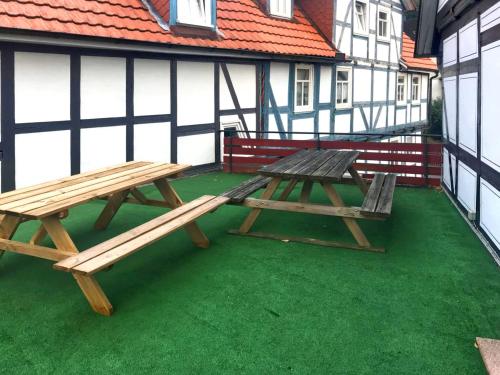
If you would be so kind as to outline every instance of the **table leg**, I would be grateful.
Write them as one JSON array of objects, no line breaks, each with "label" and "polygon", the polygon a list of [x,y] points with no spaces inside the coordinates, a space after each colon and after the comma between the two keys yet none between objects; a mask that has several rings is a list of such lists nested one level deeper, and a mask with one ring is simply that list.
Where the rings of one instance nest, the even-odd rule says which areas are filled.
[{"label": "table leg", "polygon": [[30,244],[35,245],[39,245],[47,235],[47,232],[44,226],[42,225],[40,225],[37,230],[32,237],[29,242]]},{"label": "table leg", "polygon": [[[249,214],[244,221],[240,227],[239,230],[240,233],[248,233],[254,223],[260,214],[262,209],[258,208],[254,208]],[[260,199],[271,199],[273,195],[277,189],[281,181],[280,177],[273,178],[264,191]]]},{"label": "table leg", "polygon": [[[346,218],[342,218],[342,219],[354,237],[358,244],[362,247],[371,247],[370,243],[359,226],[356,220],[352,218]],[[330,183],[322,182],[322,185],[328,197],[334,206],[341,207],[346,207],[343,201],[335,189]]]},{"label": "table leg", "polygon": [[95,229],[100,230],[106,229],[112,219],[116,214],[123,203],[127,197],[130,191],[126,190],[124,191],[118,192],[110,196],[106,205],[94,225]]},{"label": "table leg", "polygon": [[305,203],[309,202],[310,195],[312,190],[313,182],[309,180],[305,180],[302,188],[299,200],[300,203]]},{"label": "table leg", "polygon": [[[16,231],[21,221],[19,217],[7,215],[3,215],[0,219],[0,238],[5,239],[11,239]],[[2,250],[1,250],[0,251],[0,257],[6,252]]]},{"label": "table leg", "polygon": [[[173,188],[166,179],[155,180],[154,183],[164,199],[172,209],[182,206],[184,204],[182,200]],[[193,242],[196,246],[202,248],[208,248],[210,243],[208,239],[195,222],[185,225],[184,227]]]},{"label": "table leg", "polygon": [[295,179],[291,179],[281,194],[278,199],[278,201],[286,201],[289,196],[295,187],[298,182],[299,181]]},{"label": "table leg", "polygon": [[[97,313],[108,316],[112,314],[113,310],[112,305],[94,277],[73,274],[73,276],[93,310]],[[74,243],[67,232],[62,225],[58,216],[54,215],[41,219],[42,223],[48,234],[54,243],[57,249],[67,252],[78,253],[78,251]]]},{"label": "table leg", "polygon": [[348,170],[354,180],[364,195],[366,196],[366,195],[368,191],[368,186],[365,179],[360,176],[358,172],[353,168],[355,167],[349,167]]}]

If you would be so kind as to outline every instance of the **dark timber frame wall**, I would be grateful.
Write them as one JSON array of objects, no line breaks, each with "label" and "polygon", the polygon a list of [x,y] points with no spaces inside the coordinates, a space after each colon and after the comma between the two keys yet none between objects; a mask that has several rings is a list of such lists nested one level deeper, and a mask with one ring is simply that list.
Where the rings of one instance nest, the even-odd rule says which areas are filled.
[{"label": "dark timber frame wall", "polygon": [[[80,135],[81,129],[126,125],[126,161],[134,160],[134,127],[138,125],[168,122],[171,124],[170,155],[171,162],[177,162],[177,145],[179,137],[197,134],[214,134],[215,150],[215,164],[196,166],[200,168],[215,166],[220,163],[220,140],[219,131],[221,115],[237,115],[241,118],[246,113],[255,114],[257,130],[261,130],[261,100],[260,96],[262,63],[257,60],[248,59],[222,58],[206,56],[180,56],[145,52],[121,51],[13,43],[1,42],[0,46],[1,68],[1,96],[0,109],[2,114],[1,119],[2,140],[0,144],[2,159],[1,167],[3,192],[15,189],[15,137],[19,134],[38,133],[65,130],[70,131],[70,144],[71,174],[80,173],[80,154],[81,148]],[[26,52],[69,55],[70,59],[70,119],[65,121],[53,121],[15,124],[15,71],[14,56],[15,52]],[[125,59],[126,73],[126,113],[124,117],[82,119],[80,114],[81,63],[81,56],[119,57]],[[177,123],[177,65],[183,61],[213,62],[214,66],[214,123],[192,125],[179,127]],[[138,116],[134,115],[134,62],[136,58],[170,61],[170,102],[171,112],[157,115]],[[255,66],[257,79],[256,80],[257,93],[254,108],[241,108],[235,104],[235,110],[220,110],[220,94],[219,67],[225,67],[225,64],[245,64]],[[232,87],[230,74],[225,78]]]},{"label": "dark timber frame wall", "polygon": [[[443,182],[443,186],[461,210],[467,214],[467,210],[458,198],[458,166],[460,161],[477,174],[476,187],[476,215],[473,221],[474,226],[487,238],[494,249],[500,256],[500,250],[480,225],[481,215],[481,192],[480,188],[481,178],[500,192],[500,173],[481,160],[481,79],[482,47],[496,41],[500,40],[500,24],[481,32],[481,25],[480,15],[498,2],[486,0],[477,3],[456,16],[455,20],[448,20],[447,26],[441,32],[440,51],[442,55],[442,41],[458,32],[469,23],[477,20],[478,57],[468,61],[460,62],[459,55],[460,48],[458,35],[457,39],[457,49],[456,64],[442,68],[442,60],[440,64],[443,78],[456,77],[457,116],[456,123],[456,144],[448,141],[445,145],[445,150],[456,158],[455,176],[451,178],[452,189],[449,189]],[[460,133],[458,109],[459,91],[459,78],[461,74],[478,73],[477,102],[473,104],[477,105],[476,156],[470,153],[467,149],[460,146]],[[451,8],[459,3],[471,5],[462,1],[449,0],[438,13],[438,22],[443,22]],[[452,174],[450,163],[450,171],[442,172]],[[444,96],[447,93],[443,91]]]}]

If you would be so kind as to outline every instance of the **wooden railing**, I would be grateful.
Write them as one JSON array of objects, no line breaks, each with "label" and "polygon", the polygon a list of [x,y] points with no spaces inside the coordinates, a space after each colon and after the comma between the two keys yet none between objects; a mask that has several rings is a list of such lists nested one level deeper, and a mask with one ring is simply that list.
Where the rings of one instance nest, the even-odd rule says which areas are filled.
[{"label": "wooden railing", "polygon": [[439,186],[441,178],[442,158],[442,143],[393,143],[374,141],[325,141],[317,139],[313,140],[283,140],[239,138],[235,136],[224,137],[224,150],[223,165],[225,171],[239,173],[255,173],[261,166],[273,163],[283,157],[294,153],[301,149],[324,149],[357,150],[361,153],[354,167],[366,178],[371,178],[375,172],[397,173],[398,177],[396,182],[400,185],[417,186]]}]

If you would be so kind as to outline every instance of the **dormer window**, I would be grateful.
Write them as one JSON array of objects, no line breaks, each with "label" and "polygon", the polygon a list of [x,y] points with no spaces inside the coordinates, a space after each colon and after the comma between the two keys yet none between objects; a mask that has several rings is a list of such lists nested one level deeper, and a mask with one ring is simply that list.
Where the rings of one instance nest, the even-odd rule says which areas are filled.
[{"label": "dormer window", "polygon": [[292,1],[294,0],[269,0],[270,2],[269,6],[270,14],[274,16],[287,18],[291,18],[292,16]]},{"label": "dormer window", "polygon": [[177,18],[176,23],[183,24],[199,26],[214,27],[213,11],[213,7],[215,0],[172,0],[176,1],[177,11]]}]

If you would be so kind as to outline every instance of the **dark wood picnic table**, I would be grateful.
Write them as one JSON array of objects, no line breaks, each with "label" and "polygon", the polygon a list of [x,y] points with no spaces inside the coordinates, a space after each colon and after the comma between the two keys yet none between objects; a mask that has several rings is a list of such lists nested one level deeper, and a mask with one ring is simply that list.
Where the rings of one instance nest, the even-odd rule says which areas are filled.
[{"label": "dark wood picnic table", "polygon": [[[233,230],[229,233],[265,238],[318,244],[319,245],[378,251],[384,251],[384,249],[372,246],[358,224],[358,219],[379,220],[385,220],[391,213],[392,201],[396,179],[395,175],[377,174],[370,185],[356,170],[353,166],[360,153],[356,151],[328,150],[314,150],[306,149],[296,153],[258,170],[258,176],[234,189],[225,195],[231,198],[231,203],[251,208],[251,211],[238,230]],[[249,232],[264,208],[265,209],[342,217],[343,221],[355,239],[356,244],[297,237],[259,232]],[[360,207],[347,207],[333,184],[344,182],[347,178],[354,181],[361,191],[365,199]],[[315,183],[320,184],[331,204],[327,205],[314,204],[309,202],[312,188]],[[287,202],[288,197],[298,183],[303,183],[298,202]],[[249,195],[264,186],[266,187],[260,198],[248,198]],[[274,194],[283,181],[288,181],[282,193],[273,199]]]}]

